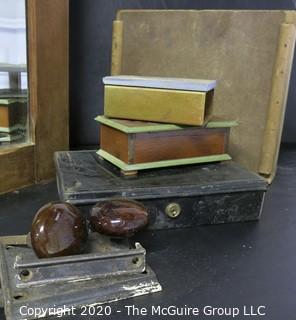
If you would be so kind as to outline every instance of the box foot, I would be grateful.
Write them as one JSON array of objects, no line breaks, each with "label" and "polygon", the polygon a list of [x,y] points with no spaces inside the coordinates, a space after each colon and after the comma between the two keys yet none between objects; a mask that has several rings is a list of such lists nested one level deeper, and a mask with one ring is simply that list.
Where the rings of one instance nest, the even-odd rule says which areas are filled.
[{"label": "box foot", "polygon": [[127,171],[121,170],[121,175],[125,177],[134,177],[138,175],[138,171],[136,170],[131,171]]}]

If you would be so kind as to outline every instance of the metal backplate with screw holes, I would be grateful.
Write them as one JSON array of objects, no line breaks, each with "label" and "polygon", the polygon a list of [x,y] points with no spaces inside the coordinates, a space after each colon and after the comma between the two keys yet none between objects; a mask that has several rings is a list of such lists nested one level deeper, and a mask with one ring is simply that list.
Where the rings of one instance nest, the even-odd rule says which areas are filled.
[{"label": "metal backplate with screw holes", "polygon": [[[24,305],[30,308],[56,308],[60,307],[77,308],[83,305],[101,304],[159,291],[161,287],[153,271],[146,264],[145,258],[146,250],[138,243],[131,247],[126,241],[117,240],[113,241],[106,237],[99,235],[91,238],[88,252],[80,255],[56,258],[38,259],[30,247],[15,245],[0,245],[0,274],[3,297],[0,298],[3,302],[7,320],[24,319],[35,319],[35,316],[20,315],[20,308]],[[49,316],[45,313],[44,317]]]}]

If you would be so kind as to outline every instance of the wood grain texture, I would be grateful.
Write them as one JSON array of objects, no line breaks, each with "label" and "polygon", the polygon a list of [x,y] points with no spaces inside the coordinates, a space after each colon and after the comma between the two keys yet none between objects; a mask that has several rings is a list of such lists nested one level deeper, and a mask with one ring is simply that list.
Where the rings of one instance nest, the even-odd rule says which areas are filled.
[{"label": "wood grain texture", "polygon": [[141,133],[125,133],[105,125],[101,125],[100,134],[101,140],[100,145],[101,149],[127,164],[136,164],[189,158],[225,154],[228,141],[229,128],[214,128],[210,129],[197,127],[183,130],[168,131]]},{"label": "wood grain texture", "polygon": [[155,133],[141,133],[135,135],[134,146],[134,156],[133,163],[141,163],[166,160],[178,159],[196,157],[215,155],[226,153],[225,146],[225,136],[228,129],[186,129],[188,130]]},{"label": "wood grain texture", "polygon": [[27,6],[28,22],[28,38],[29,54],[28,58],[29,68],[29,76],[30,100],[32,139],[35,144],[35,152],[36,182],[54,177],[55,174],[53,160],[53,155],[55,151],[62,150],[67,150],[69,145],[68,114],[68,39],[69,35],[68,18],[68,0],[28,0]]},{"label": "wood grain texture", "polygon": [[206,93],[200,92],[177,90],[143,88],[135,87],[113,86],[105,85],[104,110],[106,116],[125,119],[151,121],[165,123],[171,123],[193,125],[203,125],[205,121]]},{"label": "wood grain texture", "polygon": [[68,145],[68,0],[27,0],[27,19],[29,94],[29,142],[25,144],[14,145],[0,149],[0,193],[11,191],[55,176],[53,160],[53,155],[55,151],[67,149]]},{"label": "wood grain texture", "polygon": [[127,163],[129,162],[129,146],[128,135],[120,131],[104,125],[100,125],[100,147],[104,150],[123,161]]},{"label": "wood grain texture", "polygon": [[27,185],[33,184],[35,180],[34,167],[34,145],[30,145],[16,145],[12,148],[13,147],[4,148],[2,147],[0,151],[0,193],[11,191]]}]

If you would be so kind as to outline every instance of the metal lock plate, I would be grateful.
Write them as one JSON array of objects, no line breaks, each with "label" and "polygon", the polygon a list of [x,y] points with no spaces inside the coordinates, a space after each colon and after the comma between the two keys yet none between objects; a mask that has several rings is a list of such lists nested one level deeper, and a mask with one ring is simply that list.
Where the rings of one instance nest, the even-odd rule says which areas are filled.
[{"label": "metal lock plate", "polygon": [[[131,246],[129,242],[113,240],[93,233],[89,240],[89,247],[87,253],[78,255],[54,258],[38,259],[31,248],[24,245],[5,245],[0,243],[0,279],[2,290],[0,290],[0,305],[4,306],[6,318],[8,320],[31,320],[37,318],[36,314],[20,314],[20,308],[25,305],[27,309],[41,308],[46,311],[38,316],[48,318],[53,307],[57,310],[64,309],[78,308],[81,306],[102,304],[160,291],[161,287],[154,273],[145,262],[145,250],[138,242]],[[11,243],[19,242],[11,239],[3,239]]]},{"label": "metal lock plate", "polygon": [[166,206],[165,211],[168,217],[169,216],[171,218],[176,218],[180,215],[181,211],[181,208],[179,204],[177,203],[171,203]]}]

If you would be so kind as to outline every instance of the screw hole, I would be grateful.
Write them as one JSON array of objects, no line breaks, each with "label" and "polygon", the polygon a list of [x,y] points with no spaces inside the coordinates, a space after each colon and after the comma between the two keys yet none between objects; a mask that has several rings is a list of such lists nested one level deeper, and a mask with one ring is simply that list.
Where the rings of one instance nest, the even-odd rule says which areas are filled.
[{"label": "screw hole", "polygon": [[20,278],[22,281],[26,281],[29,280],[30,276],[31,278],[31,272],[29,270],[26,269],[22,270],[19,274]]},{"label": "screw hole", "polygon": [[20,275],[26,277],[29,276],[30,273],[29,270],[22,270],[20,274],[22,274]]},{"label": "screw hole", "polygon": [[16,295],[12,297],[16,300],[21,300],[19,299],[23,298],[23,295],[19,294],[21,295]]},{"label": "screw hole", "polygon": [[132,263],[135,264],[139,263],[139,259],[140,258],[136,257],[132,259]]}]

